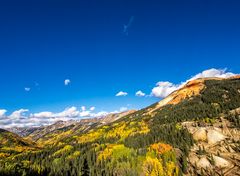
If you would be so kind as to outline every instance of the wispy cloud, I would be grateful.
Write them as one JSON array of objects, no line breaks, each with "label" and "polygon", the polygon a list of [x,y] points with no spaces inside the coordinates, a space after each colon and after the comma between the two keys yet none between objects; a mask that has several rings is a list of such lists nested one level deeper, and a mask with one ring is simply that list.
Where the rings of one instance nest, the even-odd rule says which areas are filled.
[{"label": "wispy cloud", "polygon": [[127,36],[128,36],[129,32],[128,31],[132,24],[134,20],[134,16],[131,16],[128,22],[128,23],[123,25],[123,34]]},{"label": "wispy cloud", "polygon": [[39,83],[38,82],[34,82],[34,84],[37,88],[39,85]]},{"label": "wispy cloud", "polygon": [[27,92],[28,92],[32,89],[30,87],[26,87],[23,89]]}]

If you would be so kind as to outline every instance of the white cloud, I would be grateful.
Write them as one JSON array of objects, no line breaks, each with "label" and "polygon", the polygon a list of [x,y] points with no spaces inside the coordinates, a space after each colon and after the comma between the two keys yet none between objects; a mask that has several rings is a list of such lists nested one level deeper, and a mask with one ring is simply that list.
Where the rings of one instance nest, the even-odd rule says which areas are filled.
[{"label": "white cloud", "polygon": [[82,111],[85,111],[86,109],[85,105],[84,107],[83,105],[81,108]]},{"label": "white cloud", "polygon": [[213,69],[209,69],[202,72],[194,76],[190,79],[187,81],[192,80],[199,78],[202,78],[213,77],[226,78],[236,75],[236,74],[229,72],[225,72],[228,70],[226,69],[219,69],[211,68]]},{"label": "white cloud", "polygon": [[136,92],[135,95],[139,97],[142,97],[146,95],[145,93],[140,90]]},{"label": "white cloud", "polygon": [[4,117],[6,112],[8,111],[4,109],[0,109],[0,117]]},{"label": "white cloud", "polygon": [[95,109],[94,105],[93,107],[90,107],[90,111],[94,111]]},{"label": "white cloud", "polygon": [[121,91],[119,92],[114,96],[127,96],[129,94],[127,92]]},{"label": "white cloud", "polygon": [[157,86],[152,89],[152,93],[151,94],[156,97],[164,98],[165,97],[177,89],[178,89],[179,85],[174,85],[173,83],[167,82],[159,82],[155,85]]},{"label": "white cloud", "polygon": [[82,107],[78,110],[75,106],[64,109],[63,111],[55,113],[47,111],[36,113],[27,114],[26,112],[29,112],[28,109],[22,109],[15,111],[10,115],[9,116],[5,115],[6,111],[5,109],[1,109],[0,112],[0,128],[24,127],[35,127],[53,124],[54,123],[60,120],[64,121],[73,120],[79,120],[83,118],[92,118],[105,116],[109,114],[118,113],[124,111],[128,110],[127,109],[126,107],[121,107],[120,110],[113,111],[109,112],[105,111],[102,111],[95,113],[92,111],[96,109],[95,108],[94,106],[90,107],[88,111],[84,105],[84,108]]},{"label": "white cloud", "polygon": [[55,113],[47,111],[36,113],[32,113],[29,115],[25,113],[28,112],[28,109],[22,109],[15,111],[10,115],[9,116],[5,115],[6,111],[5,109],[0,109],[0,128],[24,127],[31,127],[36,126],[49,125],[54,123],[60,120],[66,121],[71,120],[79,120],[83,118],[92,118],[102,116],[109,114],[109,112],[103,111],[97,112],[99,113],[95,113],[91,112],[96,109],[95,108],[94,106],[90,107],[87,111],[85,106],[81,107],[79,111],[75,106],[64,109],[63,111]]},{"label": "white cloud", "polygon": [[67,108],[61,112],[55,113],[47,111],[38,113],[31,114],[29,118],[29,120],[40,123],[44,124],[48,124],[53,123],[60,120],[64,120],[65,121],[75,119],[79,117],[80,113],[80,111],[78,111],[76,107],[72,106],[74,107]]},{"label": "white cloud", "polygon": [[19,109],[21,110],[14,111],[9,117],[9,118],[14,119],[26,118],[25,117],[25,113],[29,111],[28,109]]},{"label": "white cloud", "polygon": [[225,72],[228,70],[226,69],[217,69],[213,68],[211,69],[205,70],[202,72],[197,74],[191,78],[186,81],[179,84],[174,84],[170,82],[166,81],[167,82],[158,82],[154,88],[152,90],[151,95],[156,97],[163,98],[167,96],[174,91],[180,88],[184,85],[189,81],[199,78],[216,77],[223,78],[227,78],[235,75],[236,74],[229,72]]},{"label": "white cloud", "polygon": [[92,115],[94,116],[92,117],[98,117],[105,116],[109,114],[109,112],[105,111],[101,111]]},{"label": "white cloud", "polygon": [[69,107],[71,108],[67,108],[63,111],[59,113],[54,114],[54,116],[59,117],[72,117],[70,118],[77,117],[79,114],[79,112],[76,107]]},{"label": "white cloud", "polygon": [[83,111],[79,113],[79,116],[82,117],[88,117],[92,116],[90,112],[91,111]]},{"label": "white cloud", "polygon": [[58,113],[48,112],[49,111],[37,113],[31,115],[31,117],[40,118],[49,118],[56,119],[53,121],[64,120],[69,120],[74,119],[79,117],[88,116],[90,113],[90,111],[86,111],[86,110],[85,106],[82,106],[81,109],[82,111],[80,112],[77,108],[73,106],[74,107],[67,108],[61,112]]},{"label": "white cloud", "polygon": [[65,87],[66,86],[70,84],[71,83],[70,79],[65,79],[64,82]]},{"label": "white cloud", "polygon": [[32,114],[30,115],[33,116],[37,118],[47,118],[55,116],[54,115],[54,113],[50,112],[42,112],[38,113]]},{"label": "white cloud", "polygon": [[31,89],[32,88],[26,87],[23,89],[27,92],[29,92]]}]

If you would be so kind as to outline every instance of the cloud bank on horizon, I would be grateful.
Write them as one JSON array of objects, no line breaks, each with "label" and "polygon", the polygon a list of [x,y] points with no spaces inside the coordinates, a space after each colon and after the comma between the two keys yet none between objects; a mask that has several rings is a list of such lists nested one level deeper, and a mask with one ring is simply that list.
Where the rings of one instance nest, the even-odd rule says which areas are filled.
[{"label": "cloud bank on horizon", "polygon": [[118,113],[124,111],[128,110],[127,109],[126,107],[121,107],[119,110],[111,112],[103,111],[97,112],[93,112],[95,109],[95,107],[91,107],[88,109],[84,106],[81,107],[79,111],[75,106],[68,108],[67,108],[61,112],[56,113],[45,111],[46,112],[32,113],[29,114],[29,110],[27,109],[23,109],[17,110],[13,112],[9,115],[6,115],[7,110],[3,109],[0,109],[0,128],[24,127],[35,127],[53,124],[54,123],[58,121],[79,120],[83,118],[91,118],[104,116],[111,113]]},{"label": "cloud bank on horizon", "polygon": [[[80,111],[79,109],[73,106],[65,109],[61,112],[55,113],[47,111],[43,112],[35,113],[30,113],[28,109],[20,109],[13,112],[9,115],[6,115],[7,111],[6,109],[0,109],[0,128],[23,127],[31,127],[36,126],[49,125],[61,120],[65,121],[70,120],[78,120],[82,118],[92,118],[106,115],[110,113],[116,113],[125,111],[129,108],[125,107],[121,107],[120,109],[113,112],[109,112],[105,111],[95,112],[95,107],[86,108],[85,106],[80,107]],[[211,69],[205,70],[193,76],[189,79],[185,81],[178,84],[175,84],[168,81],[162,81],[158,82],[151,92],[150,96],[146,94],[140,90],[135,93],[135,96],[142,97],[146,97],[146,96],[150,97],[152,96],[160,98],[164,98],[170,94],[174,91],[182,87],[189,81],[199,78],[215,77],[226,78],[233,76],[237,74],[231,72],[227,72],[227,69],[217,69],[213,68]],[[123,91],[119,91],[115,96],[120,97],[118,96],[123,96],[123,97],[128,95],[128,93]],[[66,86],[71,82],[65,80]]]}]

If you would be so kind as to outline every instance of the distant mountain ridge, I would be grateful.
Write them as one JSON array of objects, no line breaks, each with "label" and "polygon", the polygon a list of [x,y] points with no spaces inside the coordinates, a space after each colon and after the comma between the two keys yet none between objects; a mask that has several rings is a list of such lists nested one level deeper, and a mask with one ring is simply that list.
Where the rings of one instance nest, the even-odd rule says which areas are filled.
[{"label": "distant mountain ridge", "polygon": [[94,124],[102,125],[111,123],[115,121],[116,120],[120,119],[120,118],[136,111],[137,110],[130,110],[126,111],[117,113],[111,113],[103,116],[92,118],[88,118],[77,120],[62,121],[58,121],[51,125],[45,126],[36,127],[16,128],[10,128],[6,130],[8,130],[19,135],[19,136],[26,137],[27,137],[32,140],[35,141],[49,133],[54,133],[54,131],[58,130],[70,129],[70,128],[74,129],[78,129],[82,126],[85,126],[85,128],[89,127]]}]

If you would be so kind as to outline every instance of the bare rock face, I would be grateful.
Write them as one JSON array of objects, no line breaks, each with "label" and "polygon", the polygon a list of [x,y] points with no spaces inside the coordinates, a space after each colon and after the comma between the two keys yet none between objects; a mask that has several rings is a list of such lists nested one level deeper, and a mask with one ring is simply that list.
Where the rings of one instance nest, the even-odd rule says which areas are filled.
[{"label": "bare rock face", "polygon": [[217,128],[214,128],[212,129],[208,127],[201,127],[196,129],[198,130],[194,130],[190,128],[192,127],[188,127],[190,133],[191,131],[193,134],[193,139],[199,142],[199,141],[206,142],[209,144],[215,144],[222,141],[227,138],[224,134],[222,134],[221,130]]},{"label": "bare rock face", "polygon": [[231,166],[231,163],[228,161],[222,158],[217,156],[213,156],[213,159],[216,167],[221,168],[226,168]]},{"label": "bare rock face", "polygon": [[227,137],[220,132],[216,130],[210,129],[207,131],[207,140],[209,144],[214,144],[223,140],[226,139],[226,138]]},{"label": "bare rock face", "polygon": [[189,162],[193,164],[194,166],[197,162],[198,164],[199,159],[197,155],[193,154],[190,153],[189,158]]},{"label": "bare rock face", "polygon": [[212,167],[210,162],[209,161],[206,157],[205,155],[204,157],[200,158],[200,159],[196,164],[198,168],[204,168],[204,169]]},{"label": "bare rock face", "polygon": [[195,132],[193,134],[193,139],[197,141],[206,141],[207,139],[207,133],[205,128],[201,128],[199,129]]},{"label": "bare rock face", "polygon": [[[202,175],[202,174],[210,176],[214,173],[217,175],[227,175],[225,176],[239,175],[239,171],[240,167],[239,163],[240,159],[239,146],[240,134],[239,129],[233,126],[231,122],[224,118],[220,118],[215,120],[213,124],[204,123],[204,127],[199,127],[198,123],[190,121],[182,124],[192,134],[194,139],[197,141],[191,148],[188,158],[189,168],[188,172],[185,176],[192,176],[192,173],[196,173],[196,175]],[[240,108],[232,110],[232,114],[236,113],[239,114]],[[200,152],[200,149],[203,149],[204,152]]]}]

